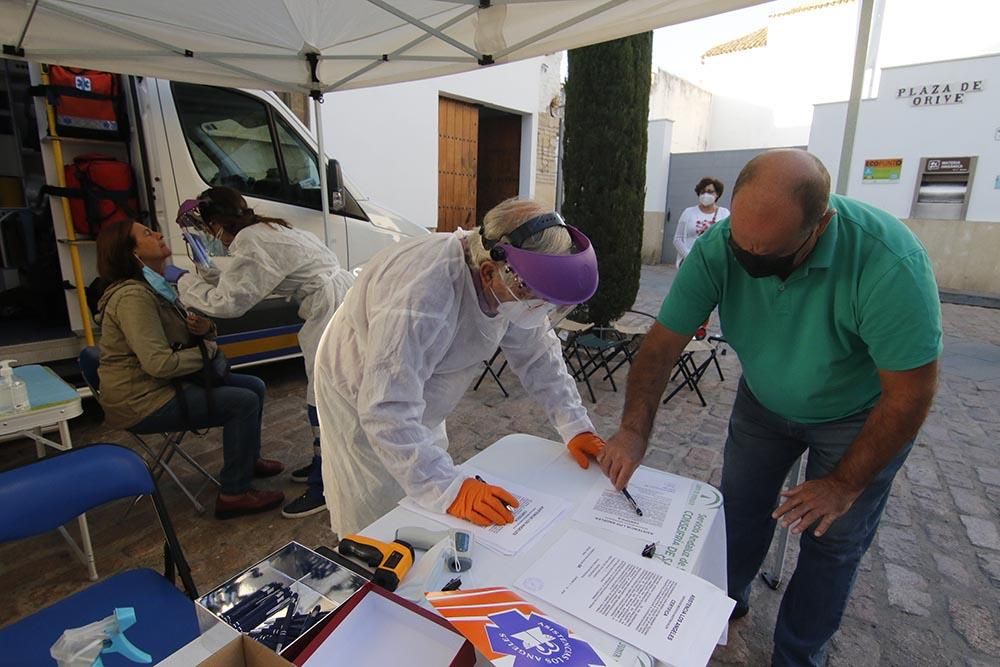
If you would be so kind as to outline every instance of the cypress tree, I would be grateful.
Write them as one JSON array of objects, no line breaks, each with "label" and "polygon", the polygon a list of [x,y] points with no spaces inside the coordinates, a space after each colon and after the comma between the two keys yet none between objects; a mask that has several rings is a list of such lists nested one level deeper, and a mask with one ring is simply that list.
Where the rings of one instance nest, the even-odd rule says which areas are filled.
[{"label": "cypress tree", "polygon": [[652,33],[649,32],[569,51],[564,133],[564,201],[562,211],[568,223],[578,227],[592,240],[599,261],[600,287],[581,315],[600,326],[621,316],[634,302],[639,287],[642,236],[644,220],[645,164],[647,148],[647,126],[651,69]]}]

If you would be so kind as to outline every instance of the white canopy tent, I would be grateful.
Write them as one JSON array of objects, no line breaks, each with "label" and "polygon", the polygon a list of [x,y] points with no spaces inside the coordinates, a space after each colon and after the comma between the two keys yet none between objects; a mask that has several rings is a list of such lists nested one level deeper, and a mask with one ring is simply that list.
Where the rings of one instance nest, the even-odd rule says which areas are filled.
[{"label": "white canopy tent", "polygon": [[387,84],[471,70],[484,65],[509,62],[612,39],[757,4],[764,0],[169,0],[0,0],[0,40],[4,54],[44,62],[215,85],[312,93]]},{"label": "white canopy tent", "polygon": [[[380,85],[450,74],[557,52],[754,5],[765,0],[0,0],[0,44],[5,57],[205,84],[309,93],[318,104],[324,92]],[[328,209],[326,171],[320,168],[324,217]],[[324,156],[322,127],[318,127],[319,153]]]}]

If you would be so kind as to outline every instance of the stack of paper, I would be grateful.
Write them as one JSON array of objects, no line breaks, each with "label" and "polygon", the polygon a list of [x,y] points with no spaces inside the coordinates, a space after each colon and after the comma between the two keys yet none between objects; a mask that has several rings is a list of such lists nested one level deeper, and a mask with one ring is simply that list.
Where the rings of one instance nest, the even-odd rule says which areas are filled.
[{"label": "stack of paper", "polygon": [[511,524],[480,527],[469,522],[450,515],[432,512],[422,507],[407,497],[400,501],[400,506],[454,528],[471,531],[477,543],[503,555],[514,556],[538,538],[570,509],[570,503],[557,497],[539,492],[464,466],[461,472],[470,477],[480,475],[490,484],[502,487],[518,499],[520,507],[512,509],[516,520]]},{"label": "stack of paper", "polygon": [[632,645],[672,665],[706,665],[735,603],[721,590],[701,579],[674,568],[669,568],[575,529],[570,529],[515,582],[515,586]]}]

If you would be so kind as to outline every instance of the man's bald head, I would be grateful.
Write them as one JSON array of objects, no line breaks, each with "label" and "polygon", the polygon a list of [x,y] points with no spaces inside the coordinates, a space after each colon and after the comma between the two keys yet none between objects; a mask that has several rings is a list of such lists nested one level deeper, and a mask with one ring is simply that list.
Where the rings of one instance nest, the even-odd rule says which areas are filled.
[{"label": "man's bald head", "polygon": [[797,204],[801,212],[804,227],[811,227],[819,223],[828,207],[831,185],[829,172],[818,158],[803,149],[777,149],[762,153],[749,161],[740,172],[733,189],[734,200],[742,188],[766,188],[791,204]]},{"label": "man's bald head", "polygon": [[[830,180],[828,172],[817,158],[806,151],[795,149],[779,149],[762,153],[750,161],[742,170],[735,184],[730,208],[731,242],[741,249],[753,255],[777,257],[793,254],[801,261],[815,246],[816,239],[824,233],[832,217],[832,213],[828,211]],[[814,239],[810,245],[807,235]]]}]

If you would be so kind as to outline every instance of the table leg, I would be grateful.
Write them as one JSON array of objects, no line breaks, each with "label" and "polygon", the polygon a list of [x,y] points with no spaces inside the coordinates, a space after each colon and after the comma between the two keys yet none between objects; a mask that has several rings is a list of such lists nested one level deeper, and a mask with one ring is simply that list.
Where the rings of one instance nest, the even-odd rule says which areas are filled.
[{"label": "table leg", "polygon": [[[78,518],[79,529],[81,537],[82,559],[88,570],[88,575],[91,581],[96,581],[98,577],[92,544],[89,532],[89,528],[85,514],[81,514]],[[59,426],[60,442],[64,450],[68,450],[72,448],[72,444],[68,421],[60,421]],[[68,536],[64,531],[64,536]]]},{"label": "table leg", "polygon": [[[789,535],[789,529],[778,526],[777,531],[778,545],[772,556],[766,559],[759,575],[772,590],[777,590],[780,584],[783,573]],[[800,457],[792,467],[786,479],[785,488],[790,488],[799,484],[803,465],[803,457]]]},{"label": "table leg", "polygon": [[45,456],[45,447],[40,439],[43,435],[41,427],[38,427],[32,430],[39,437],[34,439],[36,451],[36,456],[39,460]]}]

